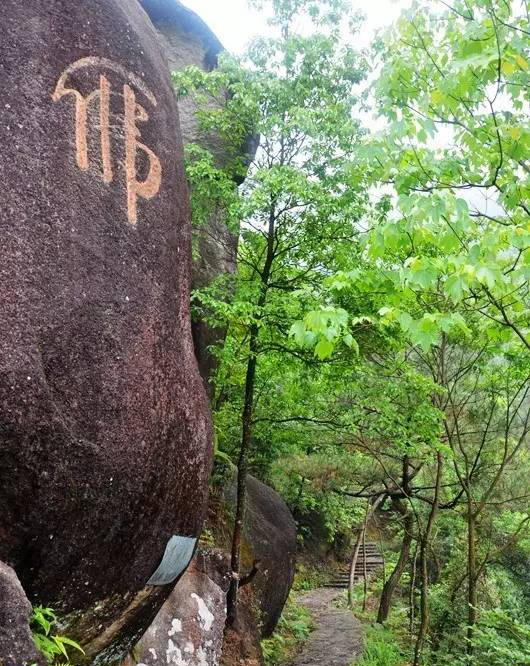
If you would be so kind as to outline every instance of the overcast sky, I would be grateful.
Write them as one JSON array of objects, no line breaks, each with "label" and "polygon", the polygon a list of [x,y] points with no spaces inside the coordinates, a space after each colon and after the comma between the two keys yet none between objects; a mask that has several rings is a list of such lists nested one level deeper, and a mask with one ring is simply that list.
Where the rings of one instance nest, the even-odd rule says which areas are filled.
[{"label": "overcast sky", "polygon": [[[250,10],[247,5],[247,0],[181,0],[184,4],[194,11],[204,20],[217,36],[226,49],[236,54],[241,53],[249,41],[256,36],[267,32],[266,18],[254,10]],[[396,20],[403,9],[410,7],[412,0],[351,0],[352,6],[365,14],[366,18],[362,32],[358,39],[358,47],[368,46],[376,31],[389,25]],[[479,190],[461,193],[473,207],[492,214],[502,214],[497,204],[489,198],[487,191]],[[380,124],[375,118],[367,116],[362,120],[373,130],[379,129]]]},{"label": "overcast sky", "polygon": [[[201,16],[228,50],[235,53],[240,53],[251,38],[259,34],[263,34],[267,28],[264,17],[258,12],[247,8],[247,0],[182,0],[184,4]],[[366,15],[366,22],[361,38],[363,46],[367,45],[376,30],[389,24],[399,15],[401,9],[410,5],[411,0],[351,0],[352,7],[363,11]]]}]

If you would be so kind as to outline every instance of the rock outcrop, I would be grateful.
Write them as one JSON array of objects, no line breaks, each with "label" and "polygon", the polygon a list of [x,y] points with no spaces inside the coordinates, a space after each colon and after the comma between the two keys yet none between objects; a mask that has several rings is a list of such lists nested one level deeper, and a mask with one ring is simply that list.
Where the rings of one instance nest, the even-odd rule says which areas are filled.
[{"label": "rock outcrop", "polygon": [[166,62],[160,51],[158,35],[136,0],[32,0],[3,0],[0,16],[0,78],[3,87],[0,114],[0,180],[3,189],[0,219],[0,559],[14,567],[29,599],[52,607],[65,619],[62,631],[83,644],[89,664],[108,664],[122,656],[151,623],[189,557],[201,528],[211,459],[210,422],[205,394],[194,357],[189,315],[190,231],[177,109]]},{"label": "rock outcrop", "polygon": [[122,666],[135,666],[139,664],[147,666],[217,666],[220,662],[226,613],[226,595],[229,583],[227,560],[220,552],[199,552],[187,571],[181,579],[147,631],[134,649],[134,657],[129,657]]},{"label": "rock outcrop", "polygon": [[5,666],[32,666],[37,664],[41,666],[45,664],[44,656],[37,650],[30,631],[29,624],[32,608],[16,575],[15,571],[0,561],[0,665]]},{"label": "rock outcrop", "polygon": [[[271,488],[251,476],[247,480],[247,507],[242,548],[243,574],[247,574],[258,560],[258,572],[240,588],[238,596],[238,631],[225,627],[226,611],[226,595],[229,584],[230,565],[228,551],[199,551],[188,571],[179,582],[150,627],[134,650],[134,658],[130,657],[122,666],[169,666],[175,664],[183,666],[260,666],[263,662],[259,638],[272,634],[279,618],[293,582],[296,550],[296,526],[288,508],[280,496]],[[211,518],[219,527],[224,521],[221,515],[235,504],[235,486],[225,491],[225,498],[220,502],[219,497],[211,504],[216,508]],[[220,528],[219,539],[225,543],[226,536],[224,528]],[[210,621],[206,623],[201,620],[200,608]]]},{"label": "rock outcrop", "polygon": [[[247,506],[244,525],[242,549],[243,569],[250,570],[255,562],[259,561],[259,572],[252,581],[252,587],[260,609],[260,623],[262,636],[269,636],[274,630],[279,619],[294,579],[296,554],[296,525],[289,509],[278,493],[252,476],[247,477]],[[234,484],[228,490],[226,494],[228,502],[232,507],[235,503],[236,489]]]},{"label": "rock outcrop", "polygon": [[[192,65],[209,72],[217,66],[219,54],[224,50],[222,44],[197,14],[187,8],[178,0],[140,0],[158,32],[162,48],[171,71],[179,71]],[[201,288],[211,284],[218,276],[235,274],[238,236],[226,226],[223,209],[211,210],[211,218],[198,232],[198,258],[194,261],[192,275],[192,288]],[[184,144],[197,143],[210,151],[221,168],[230,160],[227,146],[213,134],[203,135],[198,126],[195,104],[193,98],[185,98],[178,100],[183,140]],[[217,367],[217,360],[209,351],[210,346],[223,340],[225,333],[223,329],[211,327],[198,318],[193,323],[193,336],[200,371],[208,391],[211,389],[209,381]],[[252,160],[257,148],[257,137],[249,136],[247,143],[239,150],[248,163]],[[235,179],[234,187],[242,181]]]}]

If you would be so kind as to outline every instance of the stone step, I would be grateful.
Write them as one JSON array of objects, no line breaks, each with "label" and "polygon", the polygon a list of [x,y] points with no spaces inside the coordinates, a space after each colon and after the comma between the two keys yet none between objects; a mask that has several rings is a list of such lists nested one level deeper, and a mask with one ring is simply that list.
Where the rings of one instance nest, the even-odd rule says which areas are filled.
[{"label": "stone step", "polygon": [[[349,580],[349,574],[346,575],[334,576],[331,578],[334,580]],[[380,568],[368,568],[366,569],[367,573],[372,573],[378,570]],[[362,574],[364,570],[363,568],[356,568],[355,573],[357,574],[355,575]]]},{"label": "stone step", "polygon": [[[378,568],[382,566],[383,565],[383,561],[374,561],[370,562],[366,562],[366,567],[369,568]],[[347,570],[339,571],[335,572],[335,575],[345,575],[349,574],[349,569]],[[364,562],[357,562],[356,564],[356,568],[361,568],[361,570],[364,566]]]},{"label": "stone step", "polygon": [[[330,582],[332,583],[327,583],[323,586],[326,588],[347,589],[348,589],[349,585],[348,583],[336,583]],[[363,579],[356,578],[356,579],[354,583],[356,585]]]},{"label": "stone step", "polygon": [[[345,577],[333,577],[329,579],[330,581],[337,582],[348,582],[349,580],[349,576]],[[361,570],[356,570],[355,575],[355,577],[363,576],[365,571]],[[371,575],[377,572],[377,570],[373,569],[375,570],[368,570],[366,571],[367,575]]]},{"label": "stone step", "polygon": [[[350,576],[349,574],[346,576],[334,576],[330,579],[332,580],[350,580]],[[355,575],[358,576],[362,576],[364,572],[364,569],[355,569]],[[374,573],[378,570],[376,569],[366,569],[366,573]]]},{"label": "stone step", "polygon": [[[366,562],[366,568],[368,569],[372,568],[373,569],[378,569],[383,566],[383,562]],[[335,575],[338,576],[346,575],[350,573],[349,569],[345,571],[335,571]],[[355,566],[356,569],[363,569],[365,565],[361,562],[357,562]]]}]

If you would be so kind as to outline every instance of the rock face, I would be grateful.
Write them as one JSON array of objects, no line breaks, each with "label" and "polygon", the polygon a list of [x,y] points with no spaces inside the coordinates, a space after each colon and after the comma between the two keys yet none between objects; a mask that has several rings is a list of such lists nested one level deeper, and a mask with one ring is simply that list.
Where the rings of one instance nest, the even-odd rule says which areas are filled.
[{"label": "rock face", "polygon": [[[159,582],[178,575],[191,541],[200,534],[211,458],[210,423],[205,395],[194,358],[189,314],[190,232],[177,109],[166,63],[161,54],[157,34],[136,0],[32,0],[4,0],[0,14],[0,79],[3,88],[0,109],[0,180],[3,189],[0,215],[0,558],[15,569],[30,600],[53,607],[65,619],[64,633],[84,644],[89,664],[107,664],[124,654],[150,623],[173,586],[146,585],[166,554]],[[188,538],[171,550],[165,546],[174,535]]]},{"label": "rock face", "polygon": [[32,612],[32,608],[13,569],[0,562],[0,665],[5,666],[29,666],[35,664],[44,665],[45,661],[44,656],[35,647],[29,627],[29,620]]},{"label": "rock face", "polygon": [[228,566],[225,558],[219,552],[199,553],[179,582],[147,631],[134,649],[134,657],[129,657],[122,666],[134,666],[141,664],[148,666],[218,666],[221,654],[226,613],[226,593],[229,585]]},{"label": "rock face", "polygon": [[[255,560],[259,560],[259,572],[251,583],[254,593],[259,602],[261,619],[261,631],[263,636],[269,636],[273,631],[279,619],[294,579],[296,554],[296,525],[289,509],[279,494],[271,488],[250,475],[247,479],[247,507],[244,526],[244,538],[242,546],[242,561],[245,569],[249,570]],[[227,492],[227,498],[231,505],[235,504],[236,488],[233,484]]]},{"label": "rock face", "polygon": [[[210,71],[215,68],[223,46],[203,21],[194,13],[177,0],[139,0],[153,22],[159,35],[161,45],[171,71],[179,71],[191,65]],[[230,275],[236,272],[237,236],[225,224],[223,210],[214,210],[207,224],[198,231],[198,259],[193,263],[192,288],[200,288],[210,284],[220,275]],[[179,101],[179,108],[183,140],[184,144],[197,143],[211,151],[220,167],[227,163],[228,155],[226,146],[214,135],[203,135],[199,130],[196,118],[196,107],[192,98],[185,98]],[[223,340],[226,331],[219,329],[213,329],[200,319],[193,322],[193,333],[199,368],[207,389],[210,390],[209,380],[216,370],[217,362],[214,356],[209,352],[208,347]],[[257,150],[257,137],[249,137],[247,145],[241,147],[241,154],[246,156],[249,162]]]}]

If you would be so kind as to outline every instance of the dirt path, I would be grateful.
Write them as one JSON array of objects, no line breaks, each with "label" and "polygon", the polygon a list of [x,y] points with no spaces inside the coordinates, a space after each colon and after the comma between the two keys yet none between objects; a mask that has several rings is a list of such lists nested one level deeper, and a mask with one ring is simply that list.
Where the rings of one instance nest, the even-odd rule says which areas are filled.
[{"label": "dirt path", "polygon": [[301,653],[294,660],[290,662],[289,666],[348,666],[358,658],[362,651],[362,625],[353,615],[350,611],[333,607],[333,601],[340,596],[341,590],[330,588],[320,588],[298,595],[297,601],[308,608],[315,622],[315,629],[309,636]]}]

